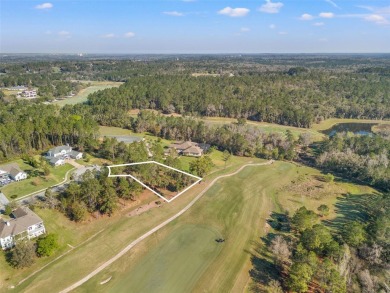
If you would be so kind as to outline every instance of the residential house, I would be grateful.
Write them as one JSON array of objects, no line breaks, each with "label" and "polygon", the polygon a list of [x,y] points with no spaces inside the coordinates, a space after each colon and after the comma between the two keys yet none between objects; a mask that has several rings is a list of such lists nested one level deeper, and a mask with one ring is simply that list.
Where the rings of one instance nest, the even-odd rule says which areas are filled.
[{"label": "residential house", "polygon": [[52,166],[58,166],[63,165],[65,164],[65,160],[61,157],[54,157],[50,159],[49,162]]},{"label": "residential house", "polygon": [[187,156],[193,156],[198,157],[202,156],[204,152],[205,152],[210,148],[210,144],[199,143],[188,141],[184,141],[186,142],[176,142],[170,145],[169,148],[171,149],[175,149],[179,155],[180,154]]},{"label": "residential house", "polygon": [[58,146],[51,149],[47,152],[47,157],[63,157],[68,156],[68,158],[71,151],[72,151],[72,147],[63,145],[62,146]]},{"label": "residential house", "polygon": [[46,157],[49,161],[51,165],[56,166],[62,165],[66,162],[63,160],[70,158],[77,159],[81,159],[84,153],[72,150],[72,147],[63,145],[61,146],[55,147],[51,149],[47,152]]},{"label": "residential house", "polygon": [[46,233],[45,227],[42,219],[29,209],[26,207],[21,207],[12,212],[12,218],[9,220],[0,220],[0,245],[3,250],[11,248],[15,245],[17,240],[26,239],[31,239],[39,236]]},{"label": "residential house", "polygon": [[22,171],[18,165],[19,164],[13,163],[5,165],[1,166],[0,167],[0,177],[8,176],[10,178],[15,181],[18,181],[26,179],[28,175],[27,174],[26,172]]},{"label": "residential house", "polygon": [[23,97],[30,98],[36,98],[37,96],[37,94],[36,90],[24,90],[22,93]]}]

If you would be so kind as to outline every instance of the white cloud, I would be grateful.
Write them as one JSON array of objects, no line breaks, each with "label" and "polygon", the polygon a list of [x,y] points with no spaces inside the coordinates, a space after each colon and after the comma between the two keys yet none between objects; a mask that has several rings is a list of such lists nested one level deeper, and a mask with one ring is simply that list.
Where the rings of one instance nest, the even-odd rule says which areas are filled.
[{"label": "white cloud", "polygon": [[116,35],[112,33],[109,33],[104,35],[100,36],[103,38],[114,38],[115,36]]},{"label": "white cloud", "polygon": [[322,26],[326,25],[322,22],[317,22],[312,25],[316,26]]},{"label": "white cloud", "polygon": [[251,29],[247,27],[243,27],[239,30],[242,32],[249,32],[250,30]]},{"label": "white cloud", "polygon": [[275,29],[276,27],[276,25],[274,24],[270,24],[269,27],[271,29]]},{"label": "white cloud", "polygon": [[326,0],[324,1],[330,4],[334,7],[336,8],[340,8],[334,1],[330,0]]},{"label": "white cloud", "polygon": [[319,17],[324,18],[333,18],[335,16],[334,13],[330,12],[323,12],[319,14]]},{"label": "white cloud", "polygon": [[135,36],[135,33],[133,32],[128,32],[124,34],[124,37],[127,38],[131,38]]},{"label": "white cloud", "polygon": [[304,15],[303,13],[299,19],[302,20],[312,20],[314,17],[312,15],[305,13]]},{"label": "white cloud", "polygon": [[70,32],[63,30],[64,31],[59,31],[58,34],[60,36],[70,36],[71,35]]},{"label": "white cloud", "polygon": [[48,30],[44,33],[47,35],[51,35],[53,33],[49,30]]},{"label": "white cloud", "polygon": [[284,31],[281,31],[277,33],[280,35],[287,35],[288,33]]},{"label": "white cloud", "polygon": [[237,8],[225,7],[225,8],[218,11],[218,14],[224,15],[232,17],[242,17],[247,15],[250,11],[249,9],[245,8]]},{"label": "white cloud", "polygon": [[390,24],[390,23],[384,16],[376,14],[372,14],[365,17],[363,18],[367,21],[373,22],[380,25],[385,25]]},{"label": "white cloud", "polygon": [[163,13],[163,14],[171,16],[184,16],[184,13],[176,11],[166,11],[164,12]]},{"label": "white cloud", "polygon": [[48,3],[43,3],[36,6],[34,7],[37,9],[43,10],[48,9],[50,9],[54,6],[52,5],[54,4],[50,3],[46,2]]},{"label": "white cloud", "polygon": [[271,14],[275,13],[279,13],[280,9],[285,5],[281,2],[271,2],[271,0],[266,0],[266,3],[262,5],[259,9],[259,11],[267,13],[271,13]]}]

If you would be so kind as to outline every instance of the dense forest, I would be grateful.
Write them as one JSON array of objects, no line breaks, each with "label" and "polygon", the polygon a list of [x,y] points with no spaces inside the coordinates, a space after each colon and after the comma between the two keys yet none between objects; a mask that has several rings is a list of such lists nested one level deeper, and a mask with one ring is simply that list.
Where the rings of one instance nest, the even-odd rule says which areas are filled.
[{"label": "dense forest", "polygon": [[182,114],[191,115],[230,117],[242,117],[252,120],[302,127],[309,127],[314,123],[332,117],[347,118],[385,119],[390,117],[390,79],[374,75],[345,74],[329,72],[315,71],[291,73],[291,68],[289,72],[277,72],[247,76],[221,76],[217,77],[203,76],[196,77],[183,75],[136,77],[132,78],[119,88],[104,90],[91,95],[88,103],[100,124],[107,125],[113,124],[110,114],[114,111],[117,115],[125,115],[127,111],[135,108],[146,109],[157,109],[169,114],[175,112]]},{"label": "dense forest", "polygon": [[318,166],[340,174],[341,176],[351,178],[365,182],[384,190],[390,191],[390,166],[389,162],[390,154],[390,141],[379,135],[371,136],[365,136],[353,135],[349,133],[342,133],[334,136],[322,144],[317,160]]},{"label": "dense forest", "polygon": [[72,107],[65,107],[61,109],[52,105],[36,104],[32,104],[26,101],[18,101],[18,102],[7,104],[0,102],[0,161],[27,154],[44,151],[54,145],[60,145],[68,143],[81,149],[88,145],[97,138],[97,124],[90,115],[78,115],[72,112]]}]

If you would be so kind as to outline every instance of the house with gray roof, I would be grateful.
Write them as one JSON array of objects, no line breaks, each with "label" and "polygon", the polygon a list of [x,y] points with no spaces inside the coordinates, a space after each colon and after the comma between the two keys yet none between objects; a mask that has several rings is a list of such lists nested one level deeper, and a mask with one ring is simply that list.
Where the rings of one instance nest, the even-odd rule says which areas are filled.
[{"label": "house with gray roof", "polygon": [[20,207],[12,212],[12,218],[5,220],[0,218],[0,245],[3,250],[12,248],[18,240],[27,239],[31,239],[37,237],[46,233],[45,227],[42,219],[32,211],[26,207]]},{"label": "house with gray roof", "polygon": [[9,176],[12,180],[19,181],[27,178],[27,173],[21,170],[18,164],[16,163],[12,163],[6,165],[0,166],[0,177]]},{"label": "house with gray roof", "polygon": [[48,160],[51,165],[56,166],[62,165],[66,162],[63,160],[71,158],[78,160],[76,159],[82,159],[83,153],[81,152],[75,151],[68,145],[61,145],[63,146],[58,146],[53,148],[48,151],[46,155],[46,159]]}]

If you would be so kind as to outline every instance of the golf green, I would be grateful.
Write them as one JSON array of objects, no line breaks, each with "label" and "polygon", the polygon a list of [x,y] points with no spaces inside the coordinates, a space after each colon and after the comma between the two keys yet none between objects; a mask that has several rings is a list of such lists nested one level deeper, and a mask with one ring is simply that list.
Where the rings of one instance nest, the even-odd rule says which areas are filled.
[{"label": "golf green", "polygon": [[207,227],[196,225],[187,224],[181,226],[175,230],[156,247],[146,254],[139,263],[126,274],[123,274],[120,279],[113,278],[109,283],[107,288],[109,292],[135,292],[140,293],[145,292],[168,292],[172,293],[177,292],[189,292],[206,268],[218,255],[224,243],[218,243],[214,240],[221,237],[218,232]]}]

